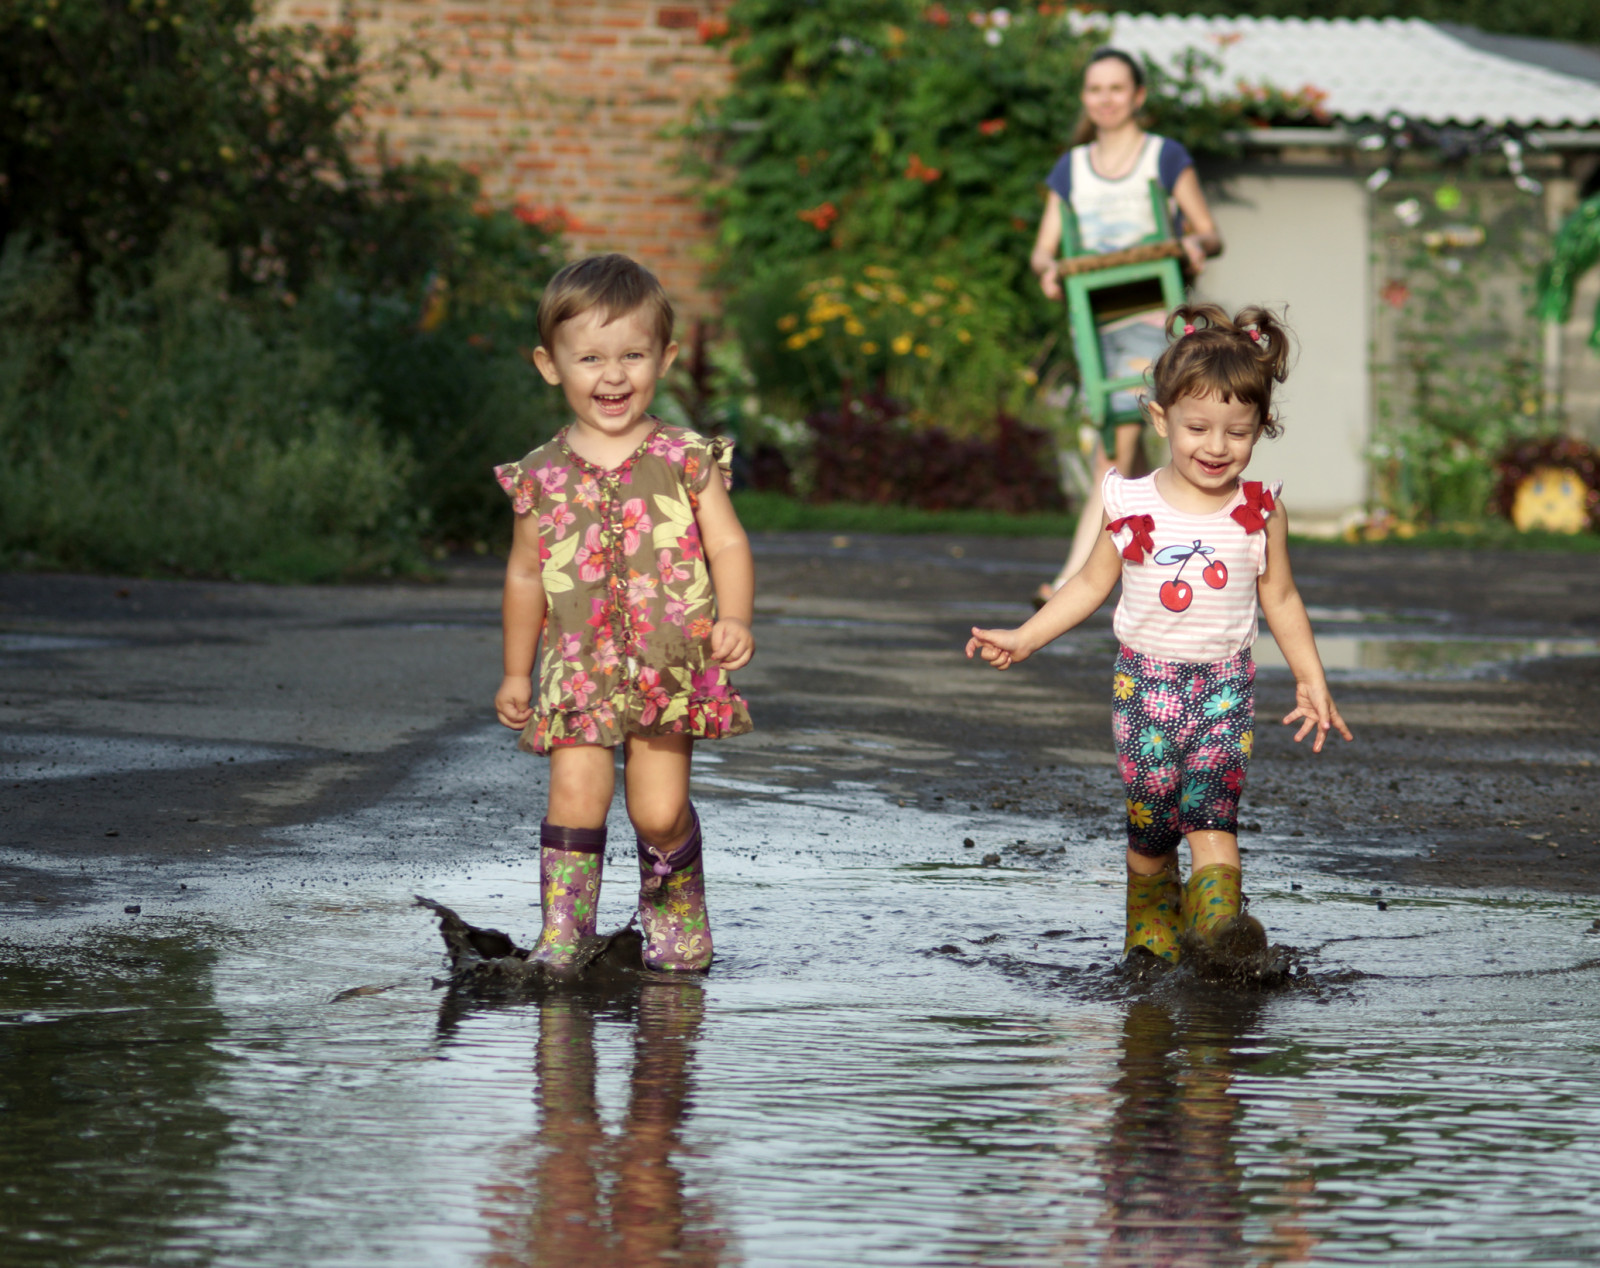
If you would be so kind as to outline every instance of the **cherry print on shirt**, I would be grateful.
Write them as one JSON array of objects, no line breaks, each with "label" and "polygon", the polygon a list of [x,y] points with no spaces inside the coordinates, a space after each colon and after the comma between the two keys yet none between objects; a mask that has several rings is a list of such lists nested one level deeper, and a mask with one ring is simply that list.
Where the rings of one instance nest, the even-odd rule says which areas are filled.
[{"label": "cherry print on shirt", "polygon": [[1179,572],[1172,579],[1163,583],[1158,591],[1161,604],[1170,611],[1183,612],[1191,605],[1194,595],[1193,585],[1182,579],[1182,574],[1189,561],[1198,558],[1208,560],[1202,570],[1202,579],[1210,589],[1219,590],[1226,586],[1228,574],[1225,564],[1220,560],[1209,560],[1216,550],[1196,539],[1192,544],[1168,546],[1153,554],[1153,562],[1163,566],[1177,566]]}]

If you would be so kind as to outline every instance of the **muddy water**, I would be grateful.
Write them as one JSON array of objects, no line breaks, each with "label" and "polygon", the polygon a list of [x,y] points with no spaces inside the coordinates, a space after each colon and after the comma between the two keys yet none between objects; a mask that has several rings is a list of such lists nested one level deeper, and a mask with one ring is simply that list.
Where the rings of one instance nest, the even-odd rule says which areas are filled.
[{"label": "muddy water", "polygon": [[[375,861],[385,839],[444,833],[477,813],[466,790],[515,789],[531,770],[487,730],[462,737],[383,804],[300,830],[308,853],[351,860],[318,876],[241,881],[194,867],[136,915],[43,921],[0,950],[0,1236],[7,1265],[347,1265],[1589,1263],[1600,1257],[1600,942],[1589,903],[1508,891],[1371,890],[1308,869],[1306,842],[1256,838],[1249,865],[1256,912],[1305,972],[1284,990],[1238,995],[1182,978],[1132,986],[1113,973],[1121,889],[1114,838],[1037,831],[1019,845],[1016,818],[901,808],[864,781],[816,780],[816,746],[798,738],[760,780],[706,763],[698,794],[707,830],[718,962],[707,979],[558,992],[515,1005],[476,1005],[432,988],[443,944],[408,895],[419,891],[526,939],[537,926],[532,824],[452,867],[404,872]],[[613,854],[601,923],[625,920],[632,890],[626,858]],[[916,760],[888,743],[873,761]]]}]

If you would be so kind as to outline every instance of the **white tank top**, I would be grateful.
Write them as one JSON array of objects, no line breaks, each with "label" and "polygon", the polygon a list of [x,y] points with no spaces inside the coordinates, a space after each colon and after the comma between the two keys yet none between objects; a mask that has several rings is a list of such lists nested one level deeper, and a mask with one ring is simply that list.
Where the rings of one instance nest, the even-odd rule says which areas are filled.
[{"label": "white tank top", "polygon": [[1267,566],[1266,521],[1275,509],[1282,483],[1241,482],[1237,495],[1219,511],[1201,517],[1171,507],[1157,491],[1154,474],[1130,481],[1112,469],[1104,478],[1102,493],[1113,539],[1123,557],[1122,594],[1113,619],[1114,632],[1125,647],[1160,660],[1213,664],[1251,648],[1258,634],[1257,581]]},{"label": "white tank top", "polygon": [[1081,245],[1086,252],[1098,254],[1122,249],[1156,233],[1157,227],[1149,183],[1158,179],[1163,138],[1148,134],[1133,167],[1123,176],[1112,181],[1095,173],[1088,144],[1071,149],[1071,206],[1077,218]]}]

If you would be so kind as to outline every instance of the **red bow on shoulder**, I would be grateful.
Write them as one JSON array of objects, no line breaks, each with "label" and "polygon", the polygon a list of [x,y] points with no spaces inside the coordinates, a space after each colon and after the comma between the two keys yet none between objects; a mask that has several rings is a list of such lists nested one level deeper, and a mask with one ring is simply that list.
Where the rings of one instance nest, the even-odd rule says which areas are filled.
[{"label": "red bow on shoulder", "polygon": [[1275,501],[1272,493],[1264,487],[1261,481],[1244,482],[1241,486],[1245,501],[1231,512],[1231,516],[1250,534],[1262,531],[1265,527],[1268,515],[1275,509]]},{"label": "red bow on shoulder", "polygon": [[1145,553],[1154,551],[1154,542],[1151,534],[1155,525],[1153,517],[1147,514],[1125,516],[1109,523],[1108,529],[1113,535],[1126,529],[1131,533],[1131,542],[1121,550],[1123,557],[1133,562],[1141,562]]}]

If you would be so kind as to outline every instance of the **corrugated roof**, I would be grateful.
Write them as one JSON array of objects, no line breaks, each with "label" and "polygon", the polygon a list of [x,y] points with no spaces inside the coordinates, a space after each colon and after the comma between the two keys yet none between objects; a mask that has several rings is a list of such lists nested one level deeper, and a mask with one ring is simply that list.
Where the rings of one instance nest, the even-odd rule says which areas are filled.
[{"label": "corrugated roof", "polygon": [[1109,23],[1107,43],[1171,67],[1188,48],[1198,48],[1217,60],[1223,69],[1205,78],[1217,90],[1231,89],[1239,80],[1293,91],[1310,85],[1328,94],[1322,107],[1341,120],[1379,119],[1394,112],[1435,124],[1511,124],[1552,127],[1587,127],[1600,123],[1600,83],[1472,46],[1421,19],[1326,19],[1118,15],[1088,15],[1081,21]]}]

